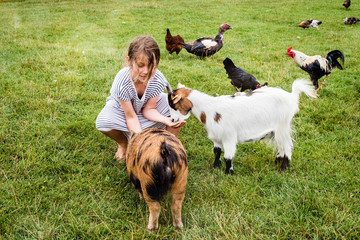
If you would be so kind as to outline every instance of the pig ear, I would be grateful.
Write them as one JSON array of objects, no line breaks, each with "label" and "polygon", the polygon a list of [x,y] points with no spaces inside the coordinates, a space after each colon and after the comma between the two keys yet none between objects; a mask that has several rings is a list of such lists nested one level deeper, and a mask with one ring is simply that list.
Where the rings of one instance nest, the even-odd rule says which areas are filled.
[{"label": "pig ear", "polygon": [[176,95],[171,98],[171,99],[173,102],[173,104],[175,104],[181,100],[181,95]]},{"label": "pig ear", "polygon": [[134,137],[136,134],[133,130],[130,130],[130,139]]},{"label": "pig ear", "polygon": [[186,88],[184,85],[179,82],[178,82],[177,86],[178,90],[180,88]]}]

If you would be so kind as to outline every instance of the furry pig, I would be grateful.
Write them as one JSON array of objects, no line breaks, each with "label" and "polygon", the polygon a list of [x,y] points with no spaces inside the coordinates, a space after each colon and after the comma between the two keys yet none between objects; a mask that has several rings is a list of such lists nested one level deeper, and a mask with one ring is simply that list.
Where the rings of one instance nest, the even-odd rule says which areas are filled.
[{"label": "furry pig", "polygon": [[149,232],[158,229],[158,221],[160,210],[160,204],[159,202],[164,195],[169,192],[172,197],[172,204],[171,208],[173,220],[173,225],[182,229],[183,225],[181,218],[181,213],[182,203],[184,199],[188,173],[188,165],[187,156],[182,144],[172,133],[161,129],[150,128],[144,130],[137,134],[133,133],[132,134],[128,144],[125,161],[127,170],[131,181],[137,191],[139,192],[140,198],[144,197],[150,212],[148,227]]}]

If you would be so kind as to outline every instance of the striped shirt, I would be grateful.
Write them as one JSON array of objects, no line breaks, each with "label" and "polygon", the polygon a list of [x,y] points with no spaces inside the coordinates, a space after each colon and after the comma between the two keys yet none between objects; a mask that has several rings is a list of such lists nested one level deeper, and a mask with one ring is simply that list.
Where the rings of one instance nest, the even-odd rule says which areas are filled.
[{"label": "striped shirt", "polygon": [[[142,114],[142,110],[149,98],[159,97],[156,108],[162,115],[169,116],[169,108],[167,100],[167,96],[163,91],[165,90],[168,83],[163,74],[157,69],[154,76],[149,80],[144,93],[141,98],[139,98],[134,84],[131,79],[130,68],[126,67],[119,71],[115,78],[110,91],[110,95],[106,100],[106,104],[105,106],[98,116],[96,122],[96,129],[103,131],[109,131],[113,129],[129,132],[126,124],[126,120],[124,112],[120,104],[119,99],[129,102],[130,101],[139,119],[142,130],[143,129],[151,127],[156,127],[164,129],[166,127],[164,124],[153,122],[145,118]],[[127,135],[129,134],[125,133],[123,134]]]}]

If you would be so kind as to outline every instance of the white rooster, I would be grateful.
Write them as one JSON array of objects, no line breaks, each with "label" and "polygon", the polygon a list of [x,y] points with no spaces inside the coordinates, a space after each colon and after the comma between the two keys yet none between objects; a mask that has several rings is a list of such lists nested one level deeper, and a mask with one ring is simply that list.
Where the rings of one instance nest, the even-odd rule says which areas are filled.
[{"label": "white rooster", "polygon": [[[343,65],[345,60],[342,52],[338,50],[334,50],[330,52],[324,57],[317,55],[313,56],[309,56],[299,51],[293,50],[291,46],[287,51],[289,57],[293,58],[296,64],[303,70],[307,72],[310,76],[312,82],[317,92],[320,88],[321,89],[327,79],[330,75],[332,70],[337,67],[341,70],[343,69],[337,59],[340,58]],[[318,80],[326,74],[326,76],[319,86]]]}]

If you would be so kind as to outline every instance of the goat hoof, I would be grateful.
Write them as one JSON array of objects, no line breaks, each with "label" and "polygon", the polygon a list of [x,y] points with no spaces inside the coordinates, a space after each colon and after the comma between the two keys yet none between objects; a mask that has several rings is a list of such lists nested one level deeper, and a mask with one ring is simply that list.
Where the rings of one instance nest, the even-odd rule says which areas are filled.
[{"label": "goat hoof", "polygon": [[285,165],[284,167],[284,163],[279,170],[281,172],[283,172],[287,170],[289,166],[290,165]]},{"label": "goat hoof", "polygon": [[289,162],[287,161],[283,161],[281,166],[279,170],[281,172],[282,172],[286,171],[289,167]]},{"label": "goat hoof", "polygon": [[220,161],[218,162],[214,162],[213,167],[216,168],[220,168],[221,166],[221,162]]},{"label": "goat hoof", "polygon": [[290,163],[289,158],[285,155],[282,159],[282,163],[281,166],[280,171],[285,171],[288,167],[289,169]]},{"label": "goat hoof", "polygon": [[234,174],[234,170],[232,169],[228,170],[225,170],[225,174],[229,174],[233,175]]}]

